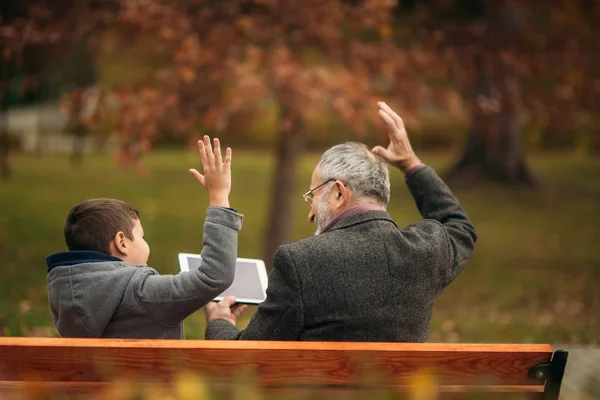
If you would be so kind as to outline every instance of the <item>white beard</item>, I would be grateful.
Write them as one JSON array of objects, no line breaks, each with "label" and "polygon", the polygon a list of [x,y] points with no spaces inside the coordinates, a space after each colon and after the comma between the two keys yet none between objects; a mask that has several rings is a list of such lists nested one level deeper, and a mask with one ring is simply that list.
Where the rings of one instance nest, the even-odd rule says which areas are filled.
[{"label": "white beard", "polygon": [[320,200],[317,209],[317,215],[315,216],[315,220],[317,225],[317,229],[314,236],[321,234],[323,229],[325,229],[334,218],[334,214],[330,211],[326,196],[323,196]]}]

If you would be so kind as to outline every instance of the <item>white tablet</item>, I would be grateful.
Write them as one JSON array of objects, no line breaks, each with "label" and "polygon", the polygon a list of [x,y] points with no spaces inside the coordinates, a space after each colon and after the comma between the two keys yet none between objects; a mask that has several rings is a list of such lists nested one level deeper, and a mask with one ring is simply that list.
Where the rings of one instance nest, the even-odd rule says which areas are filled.
[{"label": "white tablet", "polygon": [[[224,297],[232,295],[236,297],[237,303],[258,305],[266,299],[266,291],[268,280],[265,264],[262,260],[257,259],[237,258],[235,276],[232,285],[214,300],[219,301]],[[201,262],[201,256],[198,254],[180,253],[178,256],[181,271],[187,271],[198,268]]]}]

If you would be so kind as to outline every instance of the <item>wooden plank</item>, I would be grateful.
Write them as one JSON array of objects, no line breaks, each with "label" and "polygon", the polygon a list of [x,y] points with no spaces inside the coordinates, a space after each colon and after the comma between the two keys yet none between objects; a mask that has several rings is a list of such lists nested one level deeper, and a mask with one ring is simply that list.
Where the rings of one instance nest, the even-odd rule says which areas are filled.
[{"label": "wooden plank", "polygon": [[42,391],[47,391],[65,393],[87,393],[85,394],[96,393],[105,390],[110,387],[111,383],[101,382],[40,382],[30,381],[26,382],[22,381],[0,381],[0,394],[4,393],[9,394],[27,391],[31,392]]},{"label": "wooden plank", "polygon": [[455,384],[490,383],[504,385],[536,385],[540,383],[527,377],[527,371],[534,365],[551,360],[552,348],[548,345],[363,343],[223,341],[202,341],[31,338],[0,338],[0,380],[15,381],[31,379],[58,382],[103,382],[116,377],[139,377],[143,379],[169,381],[180,369],[205,374],[214,382],[231,382],[238,373],[247,373],[263,385],[327,385],[350,386],[360,384],[365,373],[375,379],[382,387],[395,387],[407,384],[416,373],[425,370],[434,374],[441,384]]},{"label": "wooden plank", "polygon": [[[109,382],[47,382],[25,381],[0,381],[0,391],[8,391],[13,392],[28,387],[43,387],[52,390],[56,390],[68,392],[92,392],[105,389],[115,383]],[[515,392],[520,393],[542,393],[545,388],[541,385],[489,385],[485,386],[481,385],[439,385],[439,392],[466,393],[504,392],[509,393]],[[264,392],[286,390],[286,388],[278,387],[267,387],[260,388]],[[410,386],[403,385],[393,388],[399,392],[406,392],[410,391]],[[306,388],[298,387],[290,387],[289,390],[314,390],[315,387]],[[325,387],[322,389],[337,390],[344,391],[345,389],[341,387]],[[161,384],[145,383],[147,387],[161,386]],[[231,385],[219,384],[215,384],[214,387],[227,387]],[[359,391],[371,390],[375,388],[363,388]]]},{"label": "wooden plank", "polygon": [[[104,398],[108,390],[118,388],[117,386],[107,383],[71,382],[46,383],[36,382],[14,382],[0,381],[0,395],[13,395],[17,393],[65,393],[86,396],[92,396],[96,398]],[[468,386],[449,385],[438,387],[439,399],[464,399],[464,395],[479,395],[484,399],[492,398],[505,399],[511,395],[516,394],[524,395],[528,398],[540,398],[543,391],[543,386]],[[329,397],[340,395],[344,398],[361,398],[389,394],[389,391],[379,388],[358,389],[352,388],[267,388],[258,388],[256,392],[260,393],[262,398],[272,397],[278,399],[293,396],[301,398],[319,398],[318,394]],[[173,387],[149,383],[143,388],[147,391],[157,392],[157,389],[172,391]],[[225,394],[224,398],[234,390],[231,384],[227,387],[222,386],[213,387],[217,393]],[[394,389],[394,393],[406,393],[410,391],[410,387],[402,386]],[[251,388],[248,392],[254,392]]]},{"label": "wooden plank", "polygon": [[446,351],[469,352],[485,351],[490,352],[508,352],[517,350],[522,353],[533,352],[552,352],[551,346],[546,344],[519,344],[441,343],[393,343],[371,342],[305,342],[283,341],[223,341],[141,339],[83,339],[61,338],[19,337],[0,337],[0,347],[17,346],[29,347],[30,346],[37,347],[41,345],[45,347],[109,347],[122,348],[139,347],[162,348],[192,348],[243,349],[275,349],[332,350],[372,350],[387,351],[408,350],[416,352]]}]

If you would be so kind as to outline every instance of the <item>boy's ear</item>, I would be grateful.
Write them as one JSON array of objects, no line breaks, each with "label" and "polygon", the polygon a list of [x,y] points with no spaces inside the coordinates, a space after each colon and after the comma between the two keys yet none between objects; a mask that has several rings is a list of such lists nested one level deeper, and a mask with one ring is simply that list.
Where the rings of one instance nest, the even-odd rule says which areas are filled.
[{"label": "boy's ear", "polygon": [[117,254],[114,255],[116,256],[127,256],[128,254],[128,250],[127,243],[125,235],[122,231],[119,231],[114,237],[112,241],[111,242],[111,250],[114,249],[114,250]]}]

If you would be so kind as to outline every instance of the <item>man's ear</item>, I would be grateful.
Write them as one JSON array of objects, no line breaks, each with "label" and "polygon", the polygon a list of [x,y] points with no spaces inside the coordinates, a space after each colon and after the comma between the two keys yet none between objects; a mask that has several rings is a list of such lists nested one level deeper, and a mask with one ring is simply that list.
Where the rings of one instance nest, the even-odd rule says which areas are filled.
[{"label": "man's ear", "polygon": [[111,242],[111,250],[114,250],[117,254],[114,256],[127,256],[128,254],[128,250],[126,238],[125,234],[121,231],[119,231],[114,237],[112,241]]},{"label": "man's ear", "polygon": [[350,193],[348,187],[345,185],[340,181],[336,181],[334,190],[336,194],[335,195],[335,199],[339,201],[344,203],[348,201],[349,199],[349,195]]}]

